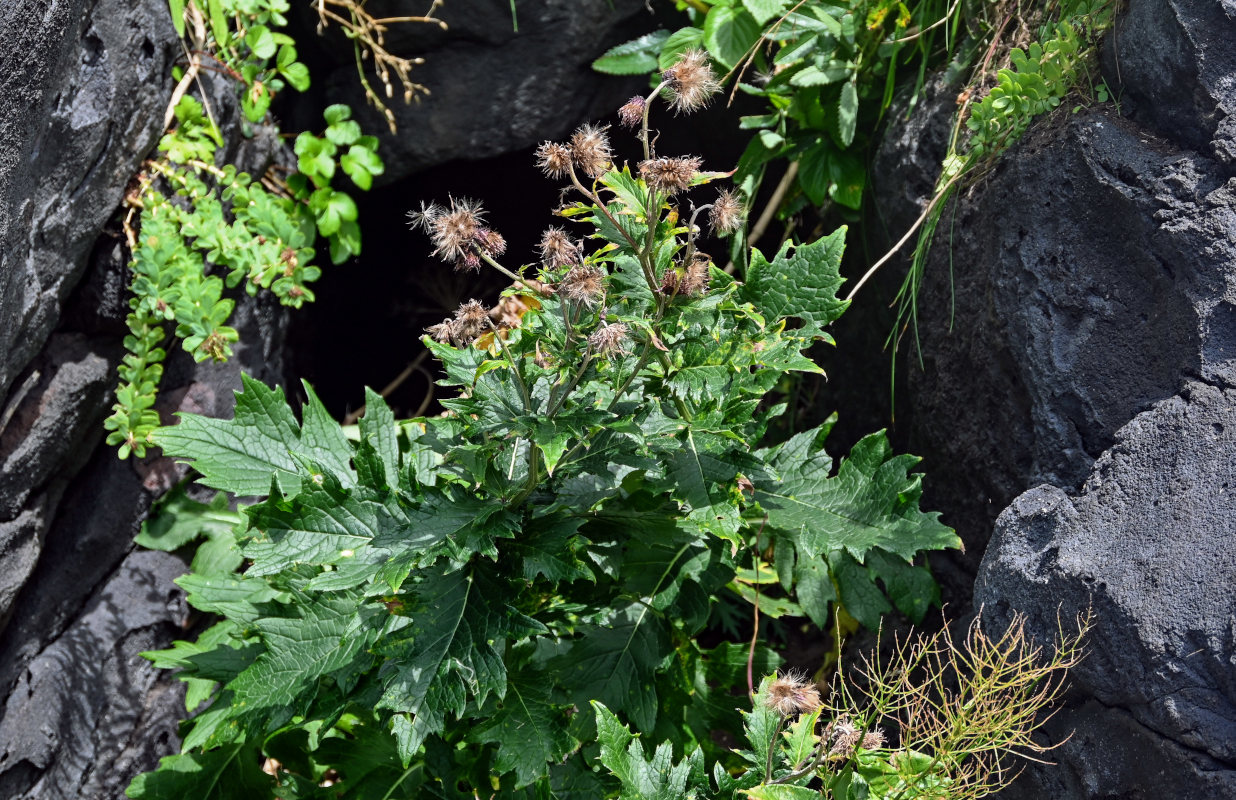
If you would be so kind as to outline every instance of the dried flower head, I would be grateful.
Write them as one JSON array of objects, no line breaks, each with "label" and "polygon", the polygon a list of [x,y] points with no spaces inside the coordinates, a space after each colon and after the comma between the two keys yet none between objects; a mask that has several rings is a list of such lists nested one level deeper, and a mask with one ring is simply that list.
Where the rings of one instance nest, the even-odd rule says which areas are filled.
[{"label": "dried flower head", "polygon": [[453,266],[456,272],[461,272],[474,271],[479,273],[481,265],[481,261],[480,257],[474,248],[470,248],[463,252],[461,256],[455,260]]},{"label": "dried flower head", "polygon": [[605,292],[605,272],[596,266],[586,265],[578,265],[571,268],[558,285],[558,291],[559,295],[572,302],[585,305],[591,308],[595,307],[603,297]]},{"label": "dried flower head", "polygon": [[620,122],[624,127],[632,128],[636,128],[641,126],[646,105],[646,100],[641,96],[634,96],[618,110],[618,114]]},{"label": "dried flower head", "polygon": [[705,106],[712,95],[720,90],[721,86],[710,66],[708,56],[704,50],[693,48],[683,52],[677,62],[662,74],[662,79],[666,82],[671,94],[671,106],[678,112],[689,112],[697,110]]},{"label": "dried flower head", "polygon": [[538,167],[543,170],[547,177],[554,178],[561,178],[569,173],[571,162],[571,150],[565,145],[553,142],[545,141],[536,149],[536,162]]},{"label": "dried flower head", "polygon": [[478,301],[474,299],[458,306],[453,323],[455,340],[471,342],[489,329],[489,313]]},{"label": "dried flower head", "polygon": [[610,358],[627,353],[626,344],[629,338],[627,325],[623,323],[602,323],[588,338],[588,343],[591,350],[601,357]]},{"label": "dried flower head", "polygon": [[483,228],[478,229],[474,236],[474,240],[478,246],[490,255],[494,257],[498,257],[505,253],[507,245],[504,237],[496,231],[489,228]]},{"label": "dried flower head", "polygon": [[848,717],[842,716],[830,723],[826,728],[824,734],[824,740],[829,748],[829,756],[843,759],[848,758],[859,744],[862,734],[858,727],[854,725]]},{"label": "dried flower head", "polygon": [[671,195],[688,188],[702,163],[702,159],[695,157],[685,157],[673,158],[664,157],[642,161],[639,166],[640,175],[650,186],[659,191]]},{"label": "dried flower head", "polygon": [[[424,216],[424,225],[435,247],[434,254],[446,261],[459,261],[474,245],[474,238],[481,225],[484,215],[479,203],[471,200],[450,198],[450,209],[442,209],[431,206],[432,216]],[[421,214],[431,213],[427,211]]]},{"label": "dried flower head", "polygon": [[431,203],[427,204],[422,200],[419,210],[412,210],[407,212],[410,227],[414,229],[419,229],[428,234],[431,230],[431,225],[433,220],[442,213],[442,208],[435,203]]},{"label": "dried flower head", "polygon": [[770,685],[765,701],[767,706],[783,716],[788,716],[812,712],[821,706],[819,691],[813,683],[809,683],[802,674],[792,671],[778,676]]},{"label": "dried flower head", "polygon": [[746,214],[746,208],[735,192],[728,190],[721,190],[711,206],[709,217],[709,222],[714,233],[725,235],[731,234],[740,229]]},{"label": "dried flower head", "polygon": [[883,732],[879,727],[875,727],[870,731],[864,734],[860,747],[865,750],[875,750],[883,748],[885,744],[885,736]]},{"label": "dried flower head", "polygon": [[438,324],[427,327],[425,330],[432,338],[440,343],[449,343],[456,339],[456,329],[453,320],[448,317]]},{"label": "dried flower head", "polygon": [[708,254],[697,250],[693,255],[691,261],[685,268],[681,283],[678,289],[679,293],[694,297],[702,296],[707,293],[710,283],[710,272],[711,258]]},{"label": "dried flower head", "polygon": [[573,163],[589,177],[596,178],[605,173],[611,160],[610,145],[604,127],[586,124],[578,128],[572,136],[570,150]]},{"label": "dried flower head", "polygon": [[539,246],[542,262],[546,267],[555,268],[577,264],[582,259],[579,245],[571,241],[563,229],[556,227],[550,227],[544,231]]}]

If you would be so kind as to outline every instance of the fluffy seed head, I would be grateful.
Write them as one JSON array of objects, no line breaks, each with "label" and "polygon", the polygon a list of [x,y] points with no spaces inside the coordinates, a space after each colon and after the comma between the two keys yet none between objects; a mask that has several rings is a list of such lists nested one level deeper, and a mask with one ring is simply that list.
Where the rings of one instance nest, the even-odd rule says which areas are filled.
[{"label": "fluffy seed head", "polygon": [[588,338],[588,343],[591,350],[601,357],[609,358],[627,354],[626,344],[628,340],[628,327],[623,323],[602,323]]},{"label": "fluffy seed head", "polygon": [[489,316],[487,310],[477,301],[473,299],[459,306],[453,320],[455,339],[470,342],[489,329]]},{"label": "fluffy seed head", "polygon": [[586,123],[576,130],[571,139],[570,152],[575,165],[590,178],[596,178],[605,173],[611,160],[610,144],[604,128]]},{"label": "fluffy seed head", "polygon": [[721,86],[710,66],[708,56],[704,50],[694,48],[683,52],[676,63],[662,74],[662,79],[667,83],[671,96],[670,106],[677,112],[691,112],[706,106],[710,97],[720,90]]},{"label": "fluffy seed head", "polygon": [[411,210],[407,212],[410,227],[414,229],[419,229],[426,233],[431,232],[431,225],[433,220],[442,213],[442,208],[434,203],[427,204],[422,200],[419,210]]},{"label": "fluffy seed head", "polygon": [[542,262],[546,267],[555,268],[573,265],[579,263],[581,255],[579,246],[570,239],[562,228],[550,227],[544,231],[539,246]]},{"label": "fluffy seed head", "polygon": [[710,224],[715,234],[729,235],[740,229],[746,214],[746,208],[735,192],[727,190],[721,190],[711,206],[709,217]]},{"label": "fluffy seed head", "polygon": [[642,96],[634,96],[618,110],[618,114],[620,122],[624,127],[633,128],[639,127],[642,123],[646,102]]},{"label": "fluffy seed head", "polygon": [[703,159],[696,157],[687,157],[671,158],[663,157],[642,161],[639,166],[640,175],[650,186],[661,192],[672,195],[689,187],[692,179],[698,171]]},{"label": "fluffy seed head", "polygon": [[563,279],[559,282],[558,289],[559,295],[572,302],[594,308],[605,294],[605,272],[596,266],[586,265],[578,265],[571,268]]},{"label": "fluffy seed head", "polygon": [[809,682],[799,673],[789,672],[777,677],[770,685],[765,702],[768,707],[785,717],[813,711],[821,706],[819,692],[815,685]]},{"label": "fluffy seed head", "polygon": [[547,177],[554,178],[560,178],[568,174],[571,162],[571,150],[566,146],[558,143],[545,141],[536,150],[536,162],[538,167],[543,170]]},{"label": "fluffy seed head", "polygon": [[474,237],[481,226],[484,214],[479,203],[471,200],[450,198],[450,209],[437,209],[431,217],[426,217],[424,222],[432,242],[435,246],[434,253],[445,261],[457,261],[464,258],[472,250]]}]

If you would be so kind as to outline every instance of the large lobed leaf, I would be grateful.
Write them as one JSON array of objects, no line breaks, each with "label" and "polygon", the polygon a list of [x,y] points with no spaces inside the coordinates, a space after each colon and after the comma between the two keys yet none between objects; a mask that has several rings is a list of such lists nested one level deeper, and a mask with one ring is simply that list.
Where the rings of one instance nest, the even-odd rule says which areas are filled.
[{"label": "large lobed leaf", "polygon": [[180,414],[180,424],[157,429],[152,435],[155,443],[168,455],[188,460],[202,476],[201,482],[213,488],[243,496],[265,495],[270,491],[272,478],[285,495],[295,495],[301,487],[302,473],[293,454],[323,464],[347,484],[355,483],[349,465],[352,449],[338,424],[334,421],[308,385],[303,425],[298,424],[286,402],[282,388],[271,388],[242,374],[242,391],[237,393],[234,420],[215,419],[193,414]]},{"label": "large lobed leaf", "polygon": [[910,561],[919,551],[959,547],[961,542],[952,529],[939,522],[939,512],[923,513],[917,505],[922,491],[920,474],[908,472],[920,459],[909,455],[894,456],[883,431],[867,436],[855,445],[849,458],[843,461],[835,476],[829,477],[826,465],[830,460],[822,453],[820,428],[799,434],[769,454],[769,464],[778,477],[764,476],[757,480],[755,497],[767,512],[769,525],[792,534],[802,557],[818,558],[834,550],[845,550],[861,563],[869,551],[877,547]]},{"label": "large lobed leaf", "polygon": [[757,307],[769,321],[784,317],[796,317],[805,324],[800,334],[808,338],[823,338],[832,341],[823,328],[841,316],[850,303],[835,296],[843,281],[839,272],[847,228],[843,226],[832,233],[809,244],[795,245],[788,240],[770,263],[757,248],[752,250],[752,258],[742,296]]}]

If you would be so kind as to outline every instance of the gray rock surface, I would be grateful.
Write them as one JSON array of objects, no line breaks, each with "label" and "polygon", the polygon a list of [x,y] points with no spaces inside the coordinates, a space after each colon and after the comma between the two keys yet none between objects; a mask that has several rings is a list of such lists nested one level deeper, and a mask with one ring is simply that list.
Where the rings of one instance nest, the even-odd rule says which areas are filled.
[{"label": "gray rock surface", "polygon": [[165,4],[156,0],[13,0],[0,6],[0,165],[0,398],[4,398],[17,375],[41,349],[59,320],[60,308],[82,275],[91,249],[104,223],[112,216],[141,159],[157,140],[170,91],[175,36]]},{"label": "gray rock surface", "polygon": [[1028,628],[1045,641],[1057,630],[1057,610],[1066,621],[1091,608],[1097,621],[1087,643],[1088,657],[1071,674],[1076,706],[1053,720],[1047,736],[1059,743],[1075,728],[1079,733],[1053,754],[1059,768],[1034,768],[1004,796],[1012,798],[1069,797],[1155,797],[1172,787],[1181,795],[1202,800],[1236,797],[1236,656],[1233,639],[1236,610],[1236,549],[1231,542],[1236,522],[1236,390],[1191,381],[1181,393],[1140,414],[1118,432],[1115,444],[1100,457],[1076,497],[1047,484],[1023,493],[1001,514],[976,587],[975,601],[997,630],[1015,609],[1028,615]]},{"label": "gray rock surface", "polygon": [[[1066,615],[1093,604],[1096,614],[1089,659],[1077,670],[1075,692],[1045,733],[1052,742],[1077,734],[1052,756],[1060,766],[1029,765],[1021,780],[1002,795],[1012,798],[1236,797],[1236,551],[1231,492],[1236,449],[1236,185],[1231,146],[1236,94],[1236,6],[1228,0],[1130,0],[1105,46],[1104,77],[1122,103],[1074,111],[1066,106],[1037,124],[984,179],[944,211],[919,304],[925,370],[907,365],[899,394],[898,423],[909,430],[910,449],[926,456],[928,502],[959,528],[969,553],[939,564],[955,598],[983,561],[974,600],[998,624],[1013,610],[1028,612],[1036,634],[1050,639],[1061,603]],[[896,231],[918,215],[896,175],[879,190]],[[920,160],[911,152],[890,162],[912,166]]]},{"label": "gray rock surface", "polygon": [[[633,91],[647,86],[642,76],[624,82],[591,71],[591,62],[608,49],[656,27],[642,0],[536,0],[516,3],[519,31],[513,31],[509,0],[470,0],[445,3],[435,14],[450,26],[445,32],[432,25],[393,25],[386,39],[388,50],[399,57],[424,57],[424,63],[411,71],[412,78],[432,91],[418,102],[406,106],[398,95],[388,103],[396,118],[399,131],[392,136],[378,113],[363,103],[350,46],[334,31],[327,40],[336,43],[329,54],[336,64],[328,76],[314,76],[325,83],[328,101],[349,103],[367,131],[381,132],[381,153],[388,167],[380,182],[388,182],[455,159],[477,160],[527,148],[547,138],[562,138],[582,120],[612,114]],[[427,3],[405,1],[389,4],[389,14],[423,14]],[[309,5],[300,10],[307,24],[317,20]],[[306,120],[308,126],[318,125],[318,120]]]},{"label": "gray rock surface", "polygon": [[[0,347],[0,738],[0,798],[119,798],[130,779],[176,748],[174,734],[183,710],[182,685],[135,654],[168,645],[186,619],[172,579],[185,568],[180,560],[160,554],[133,552],[132,538],[150,506],[184,471],[162,458],[123,462],[103,442],[102,422],[112,402],[128,304],[127,252],[114,218],[127,184],[157,141],[171,89],[171,65],[177,47],[165,0],[44,0],[0,4]],[[281,376],[282,310],[243,296],[232,319],[245,341],[231,364],[199,366],[175,348],[166,365],[160,409],[167,420],[177,409],[222,416],[230,411],[241,368],[271,383]],[[265,166],[280,143],[261,127],[230,159],[252,169]],[[212,86],[223,125],[236,124],[231,86]]]}]

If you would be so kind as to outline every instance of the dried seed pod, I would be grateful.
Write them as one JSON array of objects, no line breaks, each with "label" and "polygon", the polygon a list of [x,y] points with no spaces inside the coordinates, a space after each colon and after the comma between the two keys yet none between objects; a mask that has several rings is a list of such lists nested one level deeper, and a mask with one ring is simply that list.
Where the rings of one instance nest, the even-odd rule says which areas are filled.
[{"label": "dried seed pod", "polygon": [[545,141],[536,150],[536,164],[549,178],[560,178],[565,176],[569,173],[571,162],[571,150],[567,146],[557,143]]},{"label": "dried seed pod", "polygon": [[580,247],[569,238],[563,229],[556,227],[550,227],[544,231],[539,246],[542,262],[546,267],[555,268],[577,264],[581,259]]},{"label": "dried seed pod", "polygon": [[621,126],[632,128],[638,128],[642,123],[643,117],[646,105],[645,97],[640,96],[634,96],[618,110],[618,114]]},{"label": "dried seed pod", "polygon": [[671,195],[688,188],[702,163],[702,159],[695,157],[683,157],[673,158],[663,157],[640,162],[639,169],[641,177],[652,187],[663,193]]},{"label": "dried seed pod", "polygon": [[591,178],[597,178],[607,170],[611,160],[610,144],[605,133],[605,128],[586,123],[576,130],[571,139],[570,151],[573,162],[579,169]]},{"label": "dried seed pod", "polygon": [[778,676],[770,685],[764,704],[784,717],[813,711],[821,706],[819,691],[813,683],[809,683],[802,674],[792,671]]},{"label": "dried seed pod", "polygon": [[677,112],[692,112],[705,106],[713,94],[720,90],[721,86],[710,66],[708,55],[704,50],[693,48],[683,52],[676,63],[662,74],[662,79],[666,82],[671,94],[670,106]]},{"label": "dried seed pod", "polygon": [[593,353],[605,359],[627,354],[626,344],[629,340],[627,324],[622,323],[602,323],[588,338],[588,344]]},{"label": "dried seed pod", "polygon": [[573,266],[559,283],[558,292],[560,296],[572,302],[592,308],[599,304],[605,293],[605,272],[596,266],[586,265]]}]

